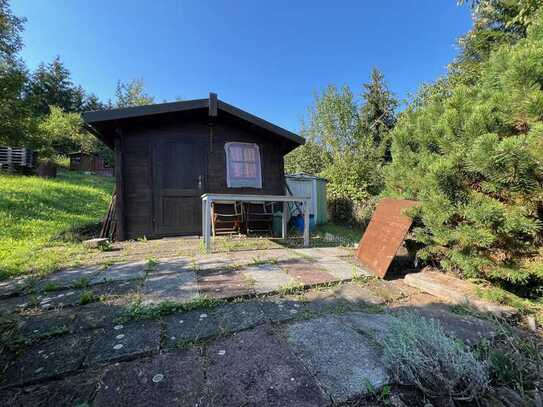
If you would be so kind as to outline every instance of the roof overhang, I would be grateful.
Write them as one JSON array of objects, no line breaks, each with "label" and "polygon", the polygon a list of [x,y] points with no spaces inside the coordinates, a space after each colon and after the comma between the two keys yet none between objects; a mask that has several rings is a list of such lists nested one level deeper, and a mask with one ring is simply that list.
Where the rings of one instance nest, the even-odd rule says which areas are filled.
[{"label": "roof overhang", "polygon": [[266,131],[299,145],[305,144],[305,139],[298,135],[254,115],[218,99],[216,94],[210,93],[209,99],[199,99],[131,107],[87,112],[82,114],[83,119],[91,131],[98,137],[102,139],[100,132],[100,127],[104,127],[119,121],[123,121],[149,116],[156,116],[170,113],[183,112],[187,112],[193,110],[208,110],[210,117],[220,116],[220,111],[227,113]]}]

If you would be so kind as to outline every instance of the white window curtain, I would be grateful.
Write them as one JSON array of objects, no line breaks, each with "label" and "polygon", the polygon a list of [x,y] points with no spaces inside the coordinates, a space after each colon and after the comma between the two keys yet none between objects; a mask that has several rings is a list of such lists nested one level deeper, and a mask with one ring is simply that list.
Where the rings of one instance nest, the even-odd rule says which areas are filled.
[{"label": "white window curtain", "polygon": [[227,186],[230,188],[248,187],[257,188],[262,188],[261,165],[259,148],[257,144],[236,142],[225,143],[227,179]]}]

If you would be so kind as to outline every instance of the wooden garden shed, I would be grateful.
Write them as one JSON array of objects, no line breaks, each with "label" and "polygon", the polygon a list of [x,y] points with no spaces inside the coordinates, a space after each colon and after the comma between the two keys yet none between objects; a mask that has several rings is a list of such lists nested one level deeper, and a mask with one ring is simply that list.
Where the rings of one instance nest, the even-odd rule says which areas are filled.
[{"label": "wooden garden shed", "polygon": [[210,93],[209,98],[83,113],[83,117],[89,129],[115,152],[117,239],[122,240],[144,236],[157,237],[201,234],[202,205],[201,196],[206,193],[227,194],[285,195],[284,155],[304,142],[304,138],[218,99],[216,94]]},{"label": "wooden garden shed", "polygon": [[70,170],[79,171],[86,171],[95,173],[100,175],[109,176],[113,176],[113,168],[107,165],[103,158],[100,157],[96,154],[91,154],[80,152],[75,152],[68,155],[70,161],[69,166]]}]

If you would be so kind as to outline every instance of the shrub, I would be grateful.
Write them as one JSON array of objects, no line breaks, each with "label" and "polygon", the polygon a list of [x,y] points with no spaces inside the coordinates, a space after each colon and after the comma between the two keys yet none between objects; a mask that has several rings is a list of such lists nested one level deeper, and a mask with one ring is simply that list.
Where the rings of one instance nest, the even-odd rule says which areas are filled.
[{"label": "shrub", "polygon": [[540,391],[543,384],[543,362],[542,357],[543,345],[540,340],[526,334],[520,335],[509,325],[502,323],[497,325],[498,335],[491,340],[485,341],[478,345],[477,350],[479,354],[479,358],[487,363],[493,386],[499,389],[507,388],[507,392],[497,392],[512,398],[527,401],[533,398],[533,393]]},{"label": "shrub", "polygon": [[473,353],[460,342],[446,335],[438,322],[406,312],[395,319],[384,341],[384,360],[396,381],[401,384],[415,386],[429,398],[446,398],[454,400],[471,400],[480,398],[486,393],[489,381],[486,363],[477,360]]},{"label": "shrub", "polygon": [[84,305],[92,303],[98,300],[98,297],[90,290],[84,290],[80,295],[80,305]]},{"label": "shrub", "polygon": [[330,198],[327,203],[328,209],[328,215],[331,222],[342,225],[351,225],[364,230],[370,222],[372,215],[379,200],[379,196],[372,196],[361,202],[355,202],[351,199],[347,198]]},{"label": "shrub", "polygon": [[543,82],[543,14],[532,26],[527,37],[511,47],[498,48],[481,67],[480,77],[473,86],[458,84],[428,99],[421,105],[414,104],[403,114],[393,132],[392,163],[386,170],[386,186],[390,195],[420,201],[422,206],[416,215],[422,224],[414,230],[417,240],[425,245],[418,256],[429,263],[438,263],[447,270],[460,271],[466,277],[482,277],[515,289],[531,290],[534,296],[538,286],[543,286],[543,257],[538,250],[543,240],[543,141]]}]

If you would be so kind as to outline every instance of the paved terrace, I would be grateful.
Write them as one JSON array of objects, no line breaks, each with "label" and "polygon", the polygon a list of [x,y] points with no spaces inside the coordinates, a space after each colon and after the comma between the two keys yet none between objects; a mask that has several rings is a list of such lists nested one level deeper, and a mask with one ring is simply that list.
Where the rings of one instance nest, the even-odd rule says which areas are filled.
[{"label": "paved terrace", "polygon": [[470,343],[494,332],[489,322],[469,316],[451,313],[447,305],[437,304],[434,298],[402,284],[372,279],[365,270],[354,262],[350,251],[339,248],[311,248],[244,251],[204,256],[169,258],[61,271],[39,281],[11,281],[0,284],[0,306],[3,312],[3,328],[6,335],[0,362],[4,366],[0,391],[0,405],[15,406],[44,405],[140,406],[171,405],[204,406],[272,405],[281,406],[321,406],[334,405],[365,397],[369,388],[378,388],[390,381],[381,359],[380,341],[398,309],[409,308],[441,321],[449,332]]}]

